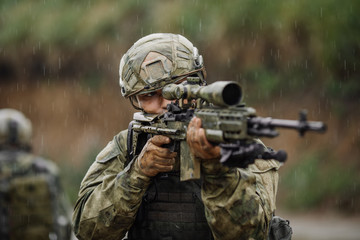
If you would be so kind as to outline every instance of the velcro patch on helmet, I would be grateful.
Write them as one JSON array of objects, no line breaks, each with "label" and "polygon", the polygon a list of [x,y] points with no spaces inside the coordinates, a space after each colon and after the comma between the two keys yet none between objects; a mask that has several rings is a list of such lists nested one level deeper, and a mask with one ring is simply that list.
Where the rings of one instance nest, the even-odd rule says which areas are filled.
[{"label": "velcro patch on helmet", "polygon": [[146,69],[149,76],[148,76],[149,78],[147,79],[150,83],[162,78],[167,74],[161,61],[159,59],[158,61],[150,63],[151,64],[146,65]]}]

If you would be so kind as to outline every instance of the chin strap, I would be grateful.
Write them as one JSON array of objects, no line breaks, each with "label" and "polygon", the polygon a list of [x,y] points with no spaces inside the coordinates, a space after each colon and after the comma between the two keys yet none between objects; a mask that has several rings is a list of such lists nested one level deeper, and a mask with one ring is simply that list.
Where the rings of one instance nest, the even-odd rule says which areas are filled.
[{"label": "chin strap", "polygon": [[137,104],[138,103],[135,96],[130,96],[132,97],[129,97],[130,102],[133,107],[137,110],[144,111],[143,109],[138,106],[134,103],[134,97]]}]

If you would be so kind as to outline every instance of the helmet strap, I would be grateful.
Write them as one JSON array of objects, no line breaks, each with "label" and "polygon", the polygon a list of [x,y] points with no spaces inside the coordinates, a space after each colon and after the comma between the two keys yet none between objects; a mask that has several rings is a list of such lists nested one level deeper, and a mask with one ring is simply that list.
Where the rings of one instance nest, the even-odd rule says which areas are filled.
[{"label": "helmet strap", "polygon": [[[138,102],[136,98],[136,96],[130,96],[129,99],[132,106],[137,110],[144,111],[143,109],[138,106]],[[136,104],[133,102],[136,101]]]}]

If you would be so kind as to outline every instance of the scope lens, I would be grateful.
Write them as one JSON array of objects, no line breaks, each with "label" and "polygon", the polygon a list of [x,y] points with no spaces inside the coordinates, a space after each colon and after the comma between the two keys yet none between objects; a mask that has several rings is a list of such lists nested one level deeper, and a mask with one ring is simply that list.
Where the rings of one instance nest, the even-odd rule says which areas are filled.
[{"label": "scope lens", "polygon": [[239,104],[242,98],[242,94],[241,87],[238,85],[234,83],[230,83],[224,88],[223,93],[223,99],[226,104],[230,106]]}]

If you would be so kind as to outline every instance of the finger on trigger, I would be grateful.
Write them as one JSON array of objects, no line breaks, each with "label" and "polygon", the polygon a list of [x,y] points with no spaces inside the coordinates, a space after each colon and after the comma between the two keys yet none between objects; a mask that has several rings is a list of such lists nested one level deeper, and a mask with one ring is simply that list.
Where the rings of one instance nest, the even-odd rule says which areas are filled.
[{"label": "finger on trigger", "polygon": [[161,145],[170,143],[171,142],[170,138],[162,135],[156,135],[149,140],[155,145],[160,147]]}]

